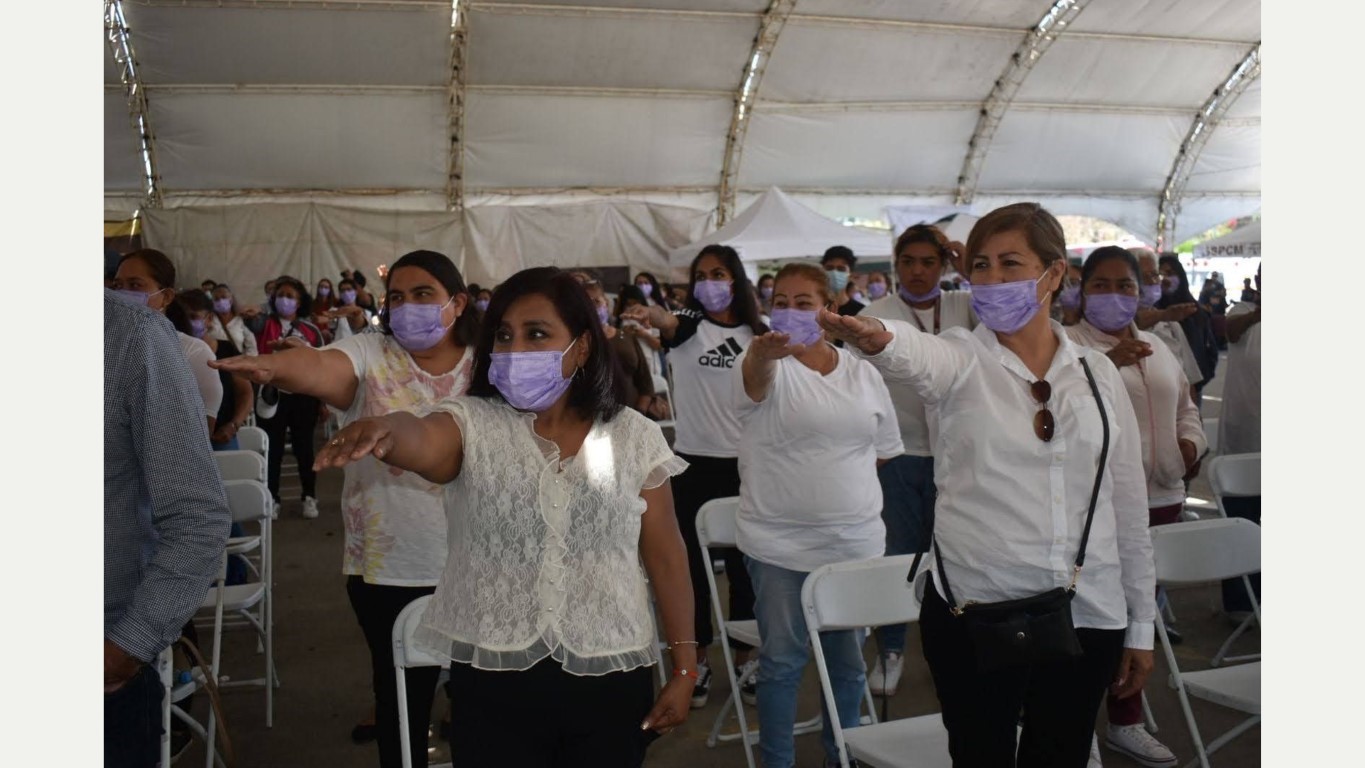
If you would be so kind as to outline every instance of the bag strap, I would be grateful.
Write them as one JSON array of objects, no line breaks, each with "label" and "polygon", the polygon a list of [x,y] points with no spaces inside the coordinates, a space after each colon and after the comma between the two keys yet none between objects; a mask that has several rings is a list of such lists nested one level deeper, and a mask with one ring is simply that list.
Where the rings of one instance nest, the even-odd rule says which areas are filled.
[{"label": "bag strap", "polygon": [[[1096,475],[1089,504],[1089,508],[1077,557],[1068,591],[1074,594],[1081,569],[1082,569],[1107,459],[1110,439],[1110,430],[1107,415],[1097,383],[1085,358],[1082,355],[1079,359],[1096,402],[1103,431],[1103,437]],[[937,567],[938,577],[944,591],[943,595],[953,615],[960,615],[963,611],[952,594],[935,536],[932,542]],[[907,581],[913,581],[918,571],[924,552],[917,553],[907,577]]]}]

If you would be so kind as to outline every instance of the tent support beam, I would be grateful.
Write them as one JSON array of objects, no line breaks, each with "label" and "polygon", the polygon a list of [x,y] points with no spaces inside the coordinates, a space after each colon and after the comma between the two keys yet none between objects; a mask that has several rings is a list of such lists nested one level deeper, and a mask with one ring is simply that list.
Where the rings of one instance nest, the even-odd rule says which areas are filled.
[{"label": "tent support beam", "polygon": [[1162,249],[1173,248],[1177,220],[1182,202],[1186,197],[1185,188],[1211,133],[1222,121],[1227,111],[1246,89],[1260,74],[1259,41],[1215,89],[1196,114],[1191,126],[1180,146],[1160,197],[1157,217],[1158,247]]},{"label": "tent support beam", "polygon": [[[769,113],[840,112],[914,112],[937,111],[975,111],[981,108],[981,101],[959,101],[911,100],[905,101],[798,102],[783,102],[765,101],[754,106],[754,111]],[[1068,102],[1029,102],[1013,101],[1010,108],[1015,111],[1052,112],[1064,112],[1090,114],[1118,114],[1148,116],[1188,116],[1189,106],[1163,106]]]},{"label": "tent support beam", "polygon": [[446,193],[448,209],[458,212],[463,209],[464,199],[463,165],[464,145],[463,141],[467,59],[467,35],[466,16],[460,0],[451,0],[450,65],[450,79],[448,87],[448,120],[449,138],[448,175]]},{"label": "tent support beam", "polygon": [[1037,62],[1055,40],[1088,4],[1090,0],[1055,0],[1037,24],[1027,32],[1019,47],[1011,57],[1000,77],[995,82],[980,110],[977,125],[968,143],[967,151],[957,182],[955,201],[959,206],[972,203],[981,171],[994,135],[1018,90]]},{"label": "tent support beam", "polygon": [[104,0],[104,15],[106,36],[126,94],[132,123],[138,131],[139,145],[144,174],[143,207],[157,208],[161,206],[162,194],[155,150],[155,139],[151,126],[145,88],[141,81],[127,25],[124,19],[121,0]]},{"label": "tent support beam", "polygon": [[738,88],[734,95],[734,109],[726,140],[726,147],[719,184],[716,227],[722,227],[734,215],[735,193],[749,119],[766,66],[788,17],[795,6],[797,0],[772,0],[761,21]]}]

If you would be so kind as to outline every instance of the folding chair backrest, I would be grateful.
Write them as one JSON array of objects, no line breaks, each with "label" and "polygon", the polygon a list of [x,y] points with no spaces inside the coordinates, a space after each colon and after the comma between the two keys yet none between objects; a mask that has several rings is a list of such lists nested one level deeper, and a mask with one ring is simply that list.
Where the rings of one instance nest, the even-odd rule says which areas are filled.
[{"label": "folding chair backrest", "polygon": [[394,666],[398,668],[431,666],[448,666],[450,662],[433,656],[415,647],[413,641],[413,636],[432,596],[426,595],[411,601],[400,613],[395,621],[392,633],[392,641],[394,652]]},{"label": "folding chair backrest", "polygon": [[736,520],[740,497],[726,497],[712,500],[703,504],[698,513],[696,524],[699,544],[706,547],[737,547]]},{"label": "folding chair backrest", "polygon": [[1209,480],[1211,488],[1216,496],[1243,497],[1261,495],[1261,484],[1260,453],[1248,453],[1217,456],[1209,465]]},{"label": "folding chair backrest", "polygon": [[1259,572],[1261,568],[1261,527],[1250,521],[1240,518],[1221,518],[1158,526],[1150,529],[1158,584],[1169,585],[1195,584],[1233,578]]},{"label": "folding chair backrest", "polygon": [[265,482],[267,478],[266,472],[267,468],[266,459],[261,454],[248,450],[233,450],[229,451],[214,451],[213,454],[223,481],[237,480],[254,480]]},{"label": "folding chair backrest", "polygon": [[242,523],[269,519],[273,506],[273,500],[265,483],[257,480],[227,480],[223,484],[233,522]]},{"label": "folding chair backrest", "polygon": [[238,444],[241,449],[256,452],[263,456],[268,454],[269,439],[267,433],[259,427],[252,426],[239,429],[237,433]]},{"label": "folding chair backrest", "polygon": [[824,565],[807,576],[802,589],[802,603],[808,627],[812,632],[902,624],[918,620],[920,606],[912,583],[907,582],[906,577],[914,559],[913,554]]},{"label": "folding chair backrest", "polygon": [[1219,419],[1215,418],[1207,418],[1203,420],[1203,429],[1208,449],[1209,456],[1213,457],[1219,455]]}]

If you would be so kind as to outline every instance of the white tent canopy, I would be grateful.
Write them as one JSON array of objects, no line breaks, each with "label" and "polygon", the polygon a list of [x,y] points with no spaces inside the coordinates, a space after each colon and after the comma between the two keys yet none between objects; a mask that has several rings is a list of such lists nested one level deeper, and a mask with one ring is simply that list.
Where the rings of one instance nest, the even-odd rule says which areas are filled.
[{"label": "white tent canopy", "polygon": [[[1156,235],[1159,202],[1206,103],[1260,47],[1260,0],[1005,1],[793,0],[347,0],[121,0],[126,30],[105,35],[105,183],[107,211],[131,213],[154,195],[165,208],[283,201],[416,211],[447,211],[459,218],[479,207],[597,201],[679,205],[704,213],[724,208],[723,177],[737,205],[774,186],[828,217],[883,218],[886,205],[957,205],[964,190],[973,214],[1010,201],[1037,200],[1058,214],[1086,214],[1108,219],[1150,242]],[[1260,208],[1260,80],[1252,78],[1184,167],[1174,232],[1178,240]],[[108,38],[128,40],[135,59],[135,100]],[[1058,8],[1067,22],[1037,30],[1049,11]],[[1003,95],[992,91],[1008,72],[1017,89]],[[537,241],[519,247],[549,254],[557,244]],[[627,264],[626,253],[602,252],[594,257]],[[1033,57],[1029,41],[1046,43]]]},{"label": "white tent canopy", "polygon": [[1222,258],[1261,258],[1261,225],[1259,219],[1227,234],[1200,244],[1194,250],[1195,257],[1203,259]]},{"label": "white tent canopy", "polygon": [[684,270],[705,245],[720,244],[735,248],[744,263],[764,261],[818,257],[831,246],[843,245],[851,249],[856,257],[889,257],[892,243],[887,233],[845,226],[826,218],[797,202],[777,188],[772,188],[757,199],[729,224],[697,241],[672,251],[668,262],[675,271]]}]

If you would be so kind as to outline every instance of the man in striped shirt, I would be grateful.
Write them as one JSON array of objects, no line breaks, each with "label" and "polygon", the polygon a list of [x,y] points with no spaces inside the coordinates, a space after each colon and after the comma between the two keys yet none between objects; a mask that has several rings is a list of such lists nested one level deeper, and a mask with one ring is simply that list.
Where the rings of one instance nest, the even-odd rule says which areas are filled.
[{"label": "man in striped shirt", "polygon": [[180,633],[201,602],[220,563],[230,524],[225,492],[210,448],[202,400],[173,328],[163,316],[105,290],[104,419],[105,766],[154,766],[159,758],[160,706],[163,690],[153,661]]}]

